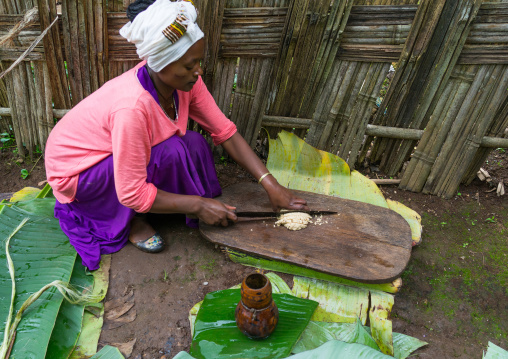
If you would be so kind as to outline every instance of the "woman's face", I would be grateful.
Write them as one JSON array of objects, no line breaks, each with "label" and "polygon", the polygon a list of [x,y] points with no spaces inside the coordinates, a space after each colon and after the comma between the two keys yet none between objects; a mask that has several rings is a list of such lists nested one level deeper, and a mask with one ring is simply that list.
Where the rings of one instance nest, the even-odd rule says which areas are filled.
[{"label": "woman's face", "polygon": [[204,46],[205,44],[203,38],[191,46],[185,54],[178,60],[170,64],[157,73],[157,75],[162,82],[171,88],[183,91],[190,91],[198,79],[203,73],[201,66],[201,62],[204,57]]}]

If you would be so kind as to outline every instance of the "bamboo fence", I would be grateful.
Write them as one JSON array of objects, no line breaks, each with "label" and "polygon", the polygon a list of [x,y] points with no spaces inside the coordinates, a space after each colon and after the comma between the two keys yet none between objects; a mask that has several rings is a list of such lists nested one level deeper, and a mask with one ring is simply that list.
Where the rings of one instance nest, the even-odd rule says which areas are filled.
[{"label": "bamboo fence", "polygon": [[[364,161],[379,162],[384,173],[401,178],[400,188],[450,197],[455,194],[459,184],[471,182],[493,147],[508,147],[505,131],[508,125],[508,1],[448,0],[198,0],[199,24],[205,33],[206,47],[203,78],[219,107],[237,126],[241,133],[254,148],[263,127],[271,137],[284,129],[295,133],[317,148],[338,154],[353,168]],[[110,79],[133,67],[139,61],[134,47],[122,38],[118,31],[127,21],[125,10],[130,0],[0,0],[0,40],[9,37],[0,47],[0,71],[7,70],[48,27],[42,41],[17,66],[0,81],[0,131],[12,133],[16,138],[19,154],[32,154],[35,149],[43,149],[51,128],[69,109]],[[389,75],[393,77],[385,95],[380,95]],[[24,14],[35,8],[36,17],[28,19]]]}]

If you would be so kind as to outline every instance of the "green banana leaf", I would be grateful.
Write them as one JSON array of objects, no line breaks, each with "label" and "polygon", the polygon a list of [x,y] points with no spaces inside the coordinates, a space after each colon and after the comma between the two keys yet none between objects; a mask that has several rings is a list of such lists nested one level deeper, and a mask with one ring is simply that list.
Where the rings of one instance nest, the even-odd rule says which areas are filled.
[{"label": "green banana leaf", "polygon": [[319,280],[302,277],[294,277],[293,293],[298,297],[313,299],[319,303],[319,307],[315,312],[311,320],[315,321],[334,322],[353,323],[360,319],[361,323],[365,325],[368,312],[372,331],[372,335],[377,345],[384,354],[393,355],[393,349],[392,328],[391,321],[387,319],[393,305],[394,299],[393,295],[378,291],[364,289],[346,286]]},{"label": "green banana leaf", "polygon": [[290,359],[329,359],[344,358],[367,359],[387,359],[392,357],[383,354],[365,345],[353,343],[347,343],[336,340],[331,340],[317,348],[312,350],[300,353],[290,357]]},{"label": "green banana leaf", "polygon": [[397,293],[400,289],[402,285],[402,280],[399,278],[390,283],[382,284],[361,283],[346,279],[324,273],[318,272],[314,270],[274,260],[268,259],[246,254],[242,252],[236,251],[230,248],[226,248],[226,251],[233,262],[257,268],[301,276],[318,279],[340,284],[357,287],[382,291],[389,293]]},{"label": "green banana leaf", "polygon": [[[314,349],[331,340],[338,340],[350,343],[365,344],[375,349],[380,350],[371,333],[371,328],[362,325],[360,314],[365,321],[369,311],[368,303],[359,304],[361,308],[364,304],[366,309],[360,308],[354,298],[358,297],[362,298],[374,295],[374,300],[378,307],[378,316],[387,316],[393,302],[393,297],[384,293],[375,291],[359,294],[364,289],[345,287],[358,292],[343,296],[339,294],[344,286],[300,277],[294,277],[293,290],[276,273],[265,273],[272,284],[273,293],[283,293],[290,294],[303,298],[307,298],[317,301],[319,305],[302,335],[291,352],[295,354]],[[398,333],[392,333],[390,327],[388,333],[391,342],[393,337],[393,356],[398,359],[406,359],[412,352],[428,343],[415,338]],[[195,319],[203,302],[201,301],[192,308],[189,313],[189,320],[191,324],[191,333],[193,337]],[[327,321],[315,321],[315,318],[322,319]],[[348,323],[337,322],[345,319]],[[239,288],[239,284],[231,288]]]},{"label": "green banana leaf", "polygon": [[[357,324],[345,323],[337,323],[317,322],[311,321],[302,335],[299,341],[293,350],[293,353],[298,353],[316,348],[330,340],[338,340],[350,343],[355,342],[355,337],[357,330]],[[427,345],[427,343],[415,338],[399,333],[393,333],[393,337],[394,357],[398,359],[405,359],[414,351],[423,346]],[[364,327],[365,331],[370,334],[370,327]]]},{"label": "green banana leaf", "polygon": [[[14,310],[17,311],[23,303],[29,296],[54,280],[69,282],[76,258],[76,252],[62,232],[56,219],[35,215],[13,206],[0,205],[0,238],[3,246],[0,250],[0,258],[6,264],[5,241],[10,235],[22,222],[25,218],[29,218],[25,225],[11,238],[9,250],[14,264],[16,283],[16,293]],[[47,291],[25,312],[19,325],[10,358],[44,358],[48,344],[63,298],[54,288]],[[0,298],[11,298],[11,280],[8,270],[0,272]],[[8,299],[0,302],[0,315],[4,321],[8,314],[10,303]],[[2,336],[5,329],[5,321],[0,330]]]},{"label": "green banana leaf", "polygon": [[178,353],[173,359],[196,359],[193,357],[189,354],[186,352],[182,351]]},{"label": "green banana leaf", "polygon": [[[68,358],[75,347],[81,332],[85,305],[77,305],[64,301],[61,306],[56,321],[49,343],[46,358],[59,358],[63,359]],[[81,263],[81,259],[78,255],[71,277],[70,284],[75,288],[82,288],[82,291],[91,291],[93,287],[93,275],[87,275],[85,268]]]},{"label": "green banana leaf", "polygon": [[124,357],[118,349],[114,347],[110,346],[104,346],[101,350],[91,357],[90,359],[125,359]]},{"label": "green banana leaf", "polygon": [[482,356],[483,359],[508,359],[508,351],[505,350],[491,342],[488,343],[487,353]]},{"label": "green banana leaf", "polygon": [[205,297],[197,316],[194,328],[194,335],[191,347],[190,354],[198,359],[207,358],[219,359],[224,358],[283,358],[289,355],[293,347],[308,323],[312,314],[317,306],[316,302],[309,300],[297,298],[288,294],[273,294],[273,298],[278,307],[279,313],[279,321],[276,329],[271,336],[263,340],[253,340],[248,338],[237,328],[234,315],[236,307],[241,298],[239,288],[208,293]]},{"label": "green banana leaf", "polygon": [[[72,305],[63,300],[48,347],[47,358],[79,358],[88,357],[96,353],[103,322],[103,316],[104,312],[102,303],[95,304],[100,307],[98,316],[83,310],[86,308],[78,305]],[[55,201],[51,187],[47,184],[42,190],[35,188],[25,188],[15,193],[7,205],[11,206],[14,204],[18,209],[34,213],[38,215],[53,218]],[[111,260],[111,255],[105,255],[102,259],[100,269],[90,273],[82,266],[80,257],[76,260],[71,279],[71,284],[84,287],[88,287],[93,284],[93,294],[98,302],[105,298],[109,282],[109,271]]]}]

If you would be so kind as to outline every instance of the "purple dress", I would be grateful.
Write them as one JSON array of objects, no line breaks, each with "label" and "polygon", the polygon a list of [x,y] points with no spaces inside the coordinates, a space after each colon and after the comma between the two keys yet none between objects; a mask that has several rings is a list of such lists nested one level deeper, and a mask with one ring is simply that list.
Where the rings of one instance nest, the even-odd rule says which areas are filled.
[{"label": "purple dress", "polygon": [[[56,201],[55,217],[59,219],[60,226],[82,259],[82,263],[90,270],[98,269],[102,254],[110,254],[118,251],[126,245],[130,229],[130,221],[137,212],[119,203],[114,184],[113,157],[109,157],[80,173],[75,201],[64,205]],[[215,169],[212,152],[206,140],[198,133],[187,130],[186,135],[182,137],[174,136],[153,147],[147,169],[147,182],[152,183],[159,189],[172,193],[198,196],[212,198],[222,194]],[[145,67],[141,67],[137,74],[141,84],[154,98],[159,103],[155,88]],[[197,220],[187,219],[187,225],[197,228]],[[176,96],[175,101],[178,110],[178,100]]]}]

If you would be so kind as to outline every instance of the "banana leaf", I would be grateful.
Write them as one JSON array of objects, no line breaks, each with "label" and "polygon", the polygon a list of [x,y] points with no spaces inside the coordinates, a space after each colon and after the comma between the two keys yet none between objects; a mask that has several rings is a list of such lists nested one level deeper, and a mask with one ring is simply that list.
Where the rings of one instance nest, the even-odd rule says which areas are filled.
[{"label": "banana leaf", "polygon": [[[287,293],[303,298],[315,299],[319,304],[312,317],[316,318],[316,313],[324,313],[321,318],[329,321],[317,321],[311,320],[291,352],[295,354],[314,349],[331,340],[338,340],[350,343],[365,344],[379,351],[379,347],[372,337],[371,328],[363,326],[359,317],[353,320],[347,319],[349,323],[336,322],[342,318],[336,315],[337,311],[348,313],[351,318],[357,313],[363,313],[363,318],[367,318],[368,302],[365,306],[365,310],[359,310],[354,300],[351,300],[350,308],[339,310],[340,307],[348,308],[348,304],[341,303],[341,298],[336,295],[341,286],[331,283],[322,282],[307,278],[295,277],[292,291],[284,280],[274,273],[265,273],[272,284],[273,293]],[[398,359],[406,359],[412,352],[428,343],[415,338],[398,333],[391,333],[391,327],[388,333],[393,340],[393,356]],[[389,294],[374,292],[369,292],[365,295],[374,294],[377,305],[382,305],[379,316],[389,315],[385,311],[391,308],[392,301]],[[194,322],[203,302],[202,300],[189,311],[189,320],[191,324],[191,335],[194,336]],[[384,301],[380,300],[384,294],[388,297]],[[189,357],[187,353],[181,353],[182,357]],[[233,287],[238,288],[240,284]],[[346,296],[345,300],[350,299]]]},{"label": "banana leaf", "polygon": [[223,358],[283,358],[288,356],[296,342],[307,325],[313,312],[317,306],[316,302],[309,300],[297,298],[288,294],[273,294],[273,298],[278,307],[279,313],[279,320],[276,330],[265,340],[253,340],[248,338],[237,328],[234,315],[236,307],[241,298],[239,288],[208,293],[205,297],[197,316],[194,328],[194,335],[189,354],[199,359],[210,358],[218,359]]},{"label": "banana leaf", "polygon": [[344,358],[367,359],[387,359],[392,357],[383,354],[365,345],[353,343],[347,343],[336,340],[332,340],[315,349],[300,353],[290,357],[290,359],[329,359]]},{"label": "banana leaf", "polygon": [[[283,279],[274,273],[265,273],[265,276],[270,280],[272,287],[272,293],[292,294],[291,290],[287,284],[285,283]],[[194,335],[194,326],[196,317],[202,305],[203,301],[200,301],[192,307],[189,313],[189,318],[191,333],[191,337],[195,336]],[[241,283],[240,283],[228,289],[238,289],[241,287]]]},{"label": "banana leaf", "polygon": [[416,212],[399,202],[387,198],[387,203],[389,208],[399,214],[407,221],[410,226],[412,234],[412,245],[415,246],[421,243],[422,231],[421,216]]},{"label": "banana leaf", "polygon": [[483,359],[508,359],[508,351],[505,350],[491,342],[488,343],[487,353],[482,356]]},{"label": "banana leaf", "polygon": [[384,354],[393,355],[394,351],[393,347],[392,322],[388,318],[394,303],[394,297],[386,293],[371,291],[370,295],[371,299],[371,304],[369,312],[369,317],[372,334],[373,337],[380,349]]},{"label": "banana leaf", "polygon": [[196,359],[193,357],[189,354],[186,352],[182,351],[178,353],[173,359]]},{"label": "banana leaf", "polygon": [[11,196],[10,201],[11,202],[15,203],[15,202],[31,200],[37,198],[37,197],[41,192],[41,190],[37,188],[33,187],[26,187],[18,191]]},{"label": "banana leaf", "polygon": [[383,291],[389,293],[397,293],[400,289],[402,285],[402,280],[399,278],[390,283],[382,284],[361,283],[346,279],[324,273],[318,272],[314,270],[286,263],[282,262],[250,255],[234,250],[230,248],[226,248],[226,251],[233,262],[257,268],[301,276],[318,279],[322,280],[356,287]]},{"label": "banana leaf", "polygon": [[104,346],[101,350],[91,357],[90,359],[125,359],[124,357],[118,349],[114,347],[110,346]]},{"label": "banana leaf", "polygon": [[292,293],[296,296],[302,298],[308,298],[317,301],[319,304],[311,319],[313,321],[340,322],[354,323],[359,317],[364,325],[367,319],[367,313],[369,306],[369,291],[365,289],[346,286],[319,280],[302,277],[294,277],[294,283]]},{"label": "banana leaf", "polygon": [[[337,323],[317,322],[311,321],[302,335],[300,339],[293,349],[293,353],[298,353],[316,348],[325,343],[331,340],[338,340],[350,343],[354,342],[357,329],[357,324],[345,323]],[[413,352],[427,343],[415,338],[399,333],[393,333],[393,339],[394,357],[398,359],[405,359]],[[364,327],[365,331],[370,334],[371,329],[368,327]]]},{"label": "banana leaf", "polygon": [[[84,306],[72,305],[63,300],[48,347],[47,358],[79,358],[88,357],[96,353],[99,338],[103,322],[103,305],[98,303],[100,316],[96,316],[84,310]],[[53,218],[55,201],[51,187],[47,184],[42,190],[35,188],[25,188],[15,193],[7,204],[10,206],[14,205],[18,209],[34,213],[38,215]],[[100,269],[90,273],[82,265],[79,256],[75,263],[71,279],[71,284],[84,287],[93,286],[92,295],[100,301],[105,298],[109,282],[109,271],[111,259],[111,255],[104,255],[102,260]]]},{"label": "banana leaf", "polygon": [[[421,219],[418,214],[402,204],[394,201],[387,201],[375,183],[356,171],[351,171],[346,162],[339,157],[330,153],[318,150],[291,133],[283,131],[276,140],[270,139],[270,147],[267,167],[280,184],[292,189],[324,194],[367,203],[391,209],[397,212],[409,223],[412,233],[412,244],[418,244],[421,240]],[[231,260],[245,265],[297,275],[332,281],[364,288],[364,284],[339,278],[298,266],[246,255],[236,251],[228,250]],[[387,283],[384,289],[382,284],[375,289],[387,291],[391,293],[397,292],[400,287],[400,278],[393,283]]]},{"label": "banana leaf", "polygon": [[[63,359],[68,358],[75,347],[81,332],[85,305],[77,305],[64,301],[61,306],[56,321],[49,343],[46,358],[59,358]],[[70,282],[73,287],[82,289],[84,291],[91,291],[93,287],[93,275],[87,275],[85,268],[81,263],[81,259],[77,256]]]},{"label": "banana leaf", "polygon": [[[11,238],[9,250],[14,264],[16,283],[16,294],[14,308],[15,313],[29,296],[54,280],[69,282],[76,258],[76,252],[62,232],[56,219],[35,215],[13,206],[1,205],[0,210],[0,238],[3,244],[17,226],[19,226],[25,218],[29,219],[16,234]],[[25,313],[19,325],[10,358],[44,358],[47,350],[48,344],[63,298],[54,288],[45,292]],[[11,298],[11,280],[8,270],[0,272],[0,298]],[[10,304],[10,300],[2,300],[0,304],[0,317],[7,318]],[[5,244],[0,250],[0,259],[6,262]],[[4,335],[5,321],[0,330],[0,335]]]},{"label": "banana leaf", "polygon": [[[99,314],[97,316],[86,308],[83,317],[83,322],[80,336],[74,350],[69,357],[72,359],[80,359],[84,357],[88,357],[96,353],[99,340],[103,324],[104,311],[104,307],[102,303],[98,303],[94,306],[99,310]],[[107,292],[109,281],[109,272],[111,264],[111,255],[103,255],[101,259],[100,268],[92,272],[94,279],[94,285],[92,293],[97,301],[102,301],[105,297]]]}]

